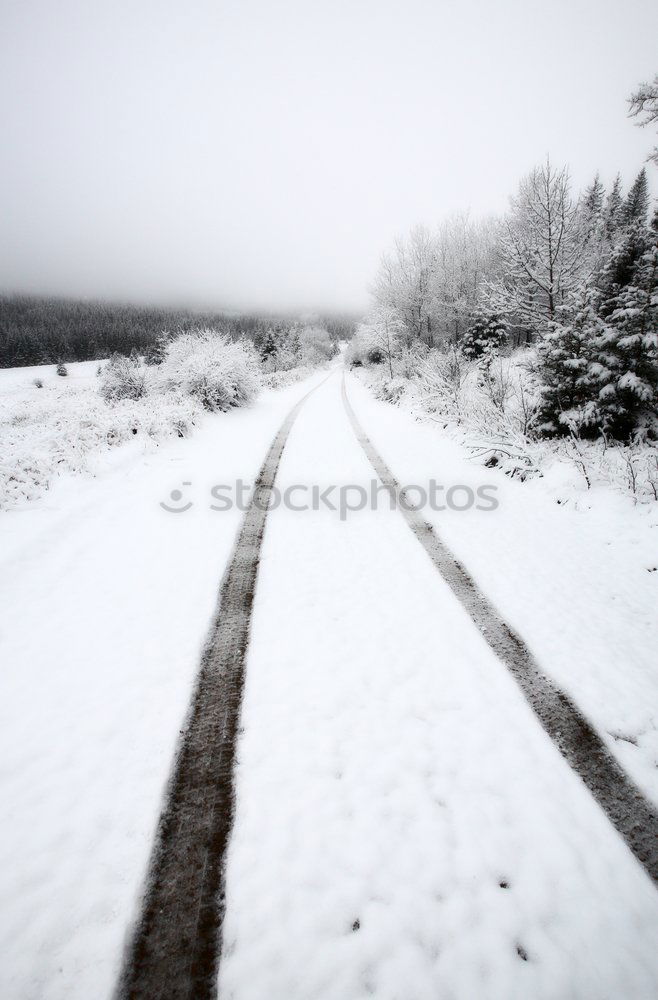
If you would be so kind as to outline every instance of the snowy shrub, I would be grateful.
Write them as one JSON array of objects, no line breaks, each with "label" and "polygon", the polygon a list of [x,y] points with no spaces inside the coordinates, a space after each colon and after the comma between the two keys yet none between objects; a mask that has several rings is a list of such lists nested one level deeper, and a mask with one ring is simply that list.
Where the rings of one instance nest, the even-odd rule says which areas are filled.
[{"label": "snowy shrub", "polygon": [[0,460],[0,508],[14,507],[39,497],[61,473],[83,473],[89,471],[98,453],[130,441],[158,442],[172,436],[186,436],[203,416],[202,406],[190,397],[151,394],[138,400],[120,399],[108,407],[93,387],[72,387],[23,398],[17,405],[15,400],[0,400],[0,435],[4,443]]},{"label": "snowy shrub", "polygon": [[636,503],[658,502],[658,449],[652,446],[637,444],[633,445],[611,444],[604,439],[595,441],[583,440],[573,435],[559,443],[556,453],[569,461],[577,471],[587,489],[600,485],[604,485],[627,495]]},{"label": "snowy shrub", "polygon": [[155,343],[148,346],[144,354],[144,363],[148,366],[153,366],[160,365],[164,360],[166,356],[167,347],[171,336],[167,333],[163,333],[158,338]]},{"label": "snowy shrub", "polygon": [[360,367],[370,362],[374,353],[377,348],[370,330],[362,325],[358,329],[351,341],[345,353],[345,363],[347,367]]},{"label": "snowy shrub", "polygon": [[465,356],[470,359],[477,359],[497,354],[507,341],[507,323],[498,313],[478,311],[474,317],[463,337],[460,346]]},{"label": "snowy shrub", "polygon": [[40,378],[35,378],[33,381],[34,386],[39,389],[43,388],[44,383],[42,379]]},{"label": "snowy shrub", "polygon": [[399,376],[392,378],[386,378],[379,382],[375,390],[375,396],[380,400],[394,404],[399,403],[407,388],[408,384],[407,380]]},{"label": "snowy shrub", "polygon": [[294,384],[310,376],[316,370],[312,367],[306,366],[298,366],[291,368],[270,372],[263,375],[262,379],[262,383],[265,388],[272,389],[280,389]]},{"label": "snowy shrub", "polygon": [[144,367],[137,357],[127,357],[115,352],[101,372],[100,393],[107,403],[115,403],[121,399],[137,400],[146,394],[146,373]]},{"label": "snowy shrub", "polygon": [[[300,365],[299,355],[294,353],[288,346],[280,346],[274,354],[269,354],[265,356],[261,363],[262,371],[269,374],[286,372],[299,367]],[[309,366],[305,365],[301,366],[306,370]]]},{"label": "snowy shrub", "polygon": [[430,351],[425,359],[421,360],[418,367],[418,382],[422,398],[430,411],[439,413],[450,419],[460,422],[462,415],[466,380],[473,369],[473,364],[467,360],[458,348],[452,347],[446,351],[436,350]]},{"label": "snowy shrub", "polygon": [[327,330],[318,326],[305,326],[299,333],[299,352],[300,364],[315,366],[325,363],[333,357],[336,351],[333,343]]},{"label": "snowy shrub", "polygon": [[56,374],[59,376],[64,377],[68,376],[68,370],[65,364],[61,362],[59,362],[56,367]]},{"label": "snowy shrub", "polygon": [[411,346],[405,346],[401,347],[395,358],[395,370],[398,375],[406,379],[413,379],[419,375],[420,368],[422,361],[429,355],[430,350],[424,342],[419,342]]},{"label": "snowy shrub", "polygon": [[206,329],[194,332],[180,334],[168,344],[165,359],[159,367],[158,374],[160,388],[166,391],[176,391],[197,398],[206,410],[223,411],[249,403],[256,395],[260,387],[260,376],[257,356],[252,346],[243,342],[234,342],[224,335],[212,330]]}]

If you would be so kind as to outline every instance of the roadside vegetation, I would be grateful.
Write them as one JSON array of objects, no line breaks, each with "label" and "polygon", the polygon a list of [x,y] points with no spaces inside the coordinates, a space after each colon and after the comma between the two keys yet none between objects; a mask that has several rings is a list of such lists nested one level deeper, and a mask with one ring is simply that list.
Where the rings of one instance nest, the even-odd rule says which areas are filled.
[{"label": "roadside vegetation", "polygon": [[[379,397],[397,404],[405,400],[429,418],[455,430],[481,461],[522,479],[541,474],[557,457],[570,461],[588,489],[598,482],[613,483],[638,500],[658,500],[658,209],[651,204],[647,166],[642,166],[627,192],[618,177],[606,188],[597,174],[585,191],[573,193],[567,169],[547,160],[522,179],[505,218],[476,220],[466,215],[453,216],[433,232],[419,226],[383,257],[373,288],[373,306],[346,353],[350,367],[366,369]],[[645,125],[658,122],[658,76],[652,84],[643,84],[630,100],[629,114]]]},{"label": "roadside vegetation", "polygon": [[277,388],[304,378],[335,356],[338,347],[324,326],[300,324],[282,329],[272,328],[259,349],[251,338],[233,339],[227,333],[210,328],[160,335],[147,353],[112,354],[105,362],[70,365],[66,373],[55,365],[33,378],[29,367],[0,375],[0,434],[4,443],[0,460],[0,507],[16,507],[43,494],[59,474],[89,472],[98,453],[127,443],[156,444],[173,436],[188,437],[208,412],[221,412],[250,404],[264,388]]}]

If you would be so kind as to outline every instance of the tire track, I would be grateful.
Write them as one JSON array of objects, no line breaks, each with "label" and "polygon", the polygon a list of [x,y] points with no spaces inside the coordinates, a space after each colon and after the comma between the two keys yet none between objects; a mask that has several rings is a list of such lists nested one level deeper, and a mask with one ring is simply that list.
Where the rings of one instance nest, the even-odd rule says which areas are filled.
[{"label": "tire track", "polygon": [[[658,813],[624,772],[593,728],[569,698],[546,677],[523,641],[502,618],[465,569],[418,511],[398,505],[398,509],[436,568],[472,619],[493,651],[511,672],[541,724],[570,766],[578,774],[608,818],[654,882],[658,885]],[[345,410],[358,441],[382,483],[399,494],[401,488],[387,465],[362,428],[350,404],[343,374],[342,395]]]},{"label": "tire track", "polygon": [[223,878],[224,857],[232,824],[234,803],[233,772],[252,608],[269,499],[285,444],[295,419],[308,396],[324,383],[324,379],[298,401],[288,414],[275,437],[264,460],[229,563],[220,586],[219,601],[201,659],[200,668],[186,726],[178,748],[148,870],[142,904],[126,953],[115,997],[120,1000],[207,1000],[217,996],[217,977],[224,907]]}]

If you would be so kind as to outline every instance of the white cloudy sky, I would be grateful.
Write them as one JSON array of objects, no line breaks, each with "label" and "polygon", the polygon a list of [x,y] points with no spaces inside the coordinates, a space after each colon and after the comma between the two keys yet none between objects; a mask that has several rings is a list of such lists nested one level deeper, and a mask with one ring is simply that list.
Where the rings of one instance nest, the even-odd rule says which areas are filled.
[{"label": "white cloudy sky", "polygon": [[606,182],[620,169],[627,184],[635,176],[655,138],[626,119],[626,97],[639,81],[658,72],[658,3],[648,0],[163,0],[0,0],[0,226],[0,289],[242,307],[362,307],[381,250],[417,221],[431,225],[453,210],[502,212],[521,174],[546,155],[570,165],[576,185],[587,183],[597,166]]}]

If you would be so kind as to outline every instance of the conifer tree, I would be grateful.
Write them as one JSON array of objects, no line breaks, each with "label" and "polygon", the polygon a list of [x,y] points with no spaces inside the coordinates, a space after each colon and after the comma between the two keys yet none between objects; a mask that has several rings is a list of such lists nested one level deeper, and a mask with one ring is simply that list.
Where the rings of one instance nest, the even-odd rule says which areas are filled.
[{"label": "conifer tree", "polygon": [[594,290],[585,286],[580,289],[577,296],[578,304],[573,316],[555,324],[538,342],[539,373],[542,385],[540,404],[537,418],[539,431],[548,436],[567,434],[571,431],[584,436],[595,436],[599,417],[595,400],[597,388],[590,372],[593,344],[605,330],[605,323],[596,312],[597,296]]},{"label": "conifer tree", "polygon": [[658,240],[647,231],[645,235],[647,246],[633,269],[629,282],[621,287],[609,304],[611,308],[604,330],[594,343],[595,358],[589,369],[598,384],[598,402],[602,429],[615,438],[625,440],[634,435],[657,437],[658,433]]},{"label": "conifer tree", "polygon": [[599,173],[597,172],[591,185],[586,189],[582,199],[582,208],[586,222],[593,229],[595,229],[603,213],[605,189],[600,180]]},{"label": "conifer tree", "polygon": [[608,246],[608,239],[606,233],[605,190],[597,172],[591,185],[586,189],[580,200],[580,212],[584,240],[582,273],[596,274],[600,270],[605,253]]},{"label": "conifer tree", "polygon": [[623,225],[623,200],[620,175],[618,174],[606,201],[605,212],[605,235],[611,243]]},{"label": "conifer tree", "polygon": [[461,346],[464,355],[470,359],[477,359],[496,354],[505,343],[508,335],[507,324],[500,314],[479,309],[474,316],[472,321],[462,339]]},{"label": "conifer tree", "polygon": [[278,344],[274,329],[270,326],[266,332],[261,352],[261,357],[263,361],[274,360],[278,352]]},{"label": "conifer tree", "polygon": [[636,267],[651,244],[652,239],[650,231],[640,226],[633,226],[611,250],[599,275],[597,284],[600,292],[598,312],[605,318],[609,317],[616,307],[617,296],[632,282]]},{"label": "conifer tree", "polygon": [[622,217],[625,226],[629,226],[637,224],[646,226],[649,203],[648,185],[646,169],[643,167],[636,178],[623,205]]}]

